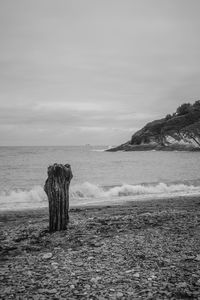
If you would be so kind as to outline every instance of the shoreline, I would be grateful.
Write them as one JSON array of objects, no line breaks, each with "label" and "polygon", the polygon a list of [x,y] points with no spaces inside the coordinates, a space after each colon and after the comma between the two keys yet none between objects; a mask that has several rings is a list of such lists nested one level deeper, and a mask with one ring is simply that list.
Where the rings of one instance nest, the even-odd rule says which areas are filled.
[{"label": "shoreline", "polygon": [[126,143],[119,146],[111,148],[104,150],[107,152],[115,152],[120,151],[124,152],[139,151],[154,151],[173,152],[200,152],[200,147],[194,147],[187,145],[188,146],[180,145],[176,145],[178,144],[172,145],[165,145],[165,146],[157,144],[150,144],[132,145],[128,143]]},{"label": "shoreline", "polygon": [[[79,210],[81,211],[89,209],[97,209],[109,207],[126,206],[124,207],[138,205],[147,203],[148,202],[153,203],[158,202],[173,201],[173,202],[191,199],[191,200],[200,199],[200,194],[194,194],[192,195],[178,195],[174,196],[174,195],[171,196],[167,195],[163,197],[159,195],[153,195],[150,199],[148,194],[147,198],[143,198],[138,200],[130,200],[131,196],[127,197],[130,199],[124,200],[125,199],[121,200],[120,199],[109,201],[111,200],[98,201],[93,203],[89,202],[82,204],[83,205],[75,204],[75,205],[71,203],[69,204],[69,213],[71,212],[70,211]],[[43,207],[24,208],[18,209],[6,209],[0,210],[0,218],[4,217],[2,216],[15,215],[15,213],[17,218],[19,214],[21,216],[28,214],[29,216],[32,212],[34,215],[41,214],[48,214],[48,203],[47,206]],[[140,195],[137,196],[140,197]]]},{"label": "shoreline", "polygon": [[70,222],[67,230],[48,234],[48,208],[32,210],[0,212],[2,234],[0,251],[1,257],[1,269],[0,273],[1,281],[0,296],[4,299],[31,299],[35,300],[52,299],[92,299],[96,300],[113,299],[199,299],[200,291],[200,197],[186,197],[138,201],[129,201],[115,205],[71,207],[69,214]]}]

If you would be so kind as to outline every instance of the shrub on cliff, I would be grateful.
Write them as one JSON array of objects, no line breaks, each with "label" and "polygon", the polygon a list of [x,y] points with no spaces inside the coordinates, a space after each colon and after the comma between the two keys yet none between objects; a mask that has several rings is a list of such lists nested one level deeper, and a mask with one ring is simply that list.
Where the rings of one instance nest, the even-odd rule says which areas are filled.
[{"label": "shrub on cliff", "polygon": [[182,104],[182,105],[178,107],[176,112],[178,116],[184,115],[190,112],[191,112],[192,108],[192,105],[189,103],[186,103]]},{"label": "shrub on cliff", "polygon": [[193,105],[193,109],[199,111],[200,111],[200,100],[197,100]]},{"label": "shrub on cliff", "polygon": [[167,114],[165,118],[165,120],[170,120],[173,116],[171,114]]}]

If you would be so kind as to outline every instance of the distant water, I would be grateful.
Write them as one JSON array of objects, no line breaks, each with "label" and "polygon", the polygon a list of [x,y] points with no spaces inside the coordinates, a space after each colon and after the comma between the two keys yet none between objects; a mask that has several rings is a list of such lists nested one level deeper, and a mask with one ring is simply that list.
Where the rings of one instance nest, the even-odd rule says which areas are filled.
[{"label": "distant water", "polygon": [[47,198],[43,190],[43,186],[47,176],[46,172],[49,165],[55,162],[60,163],[70,163],[74,176],[70,186],[70,205],[82,205],[90,203],[109,202],[115,202],[127,200],[134,200],[158,198],[185,195],[200,195],[200,152],[163,152],[159,151],[125,152],[118,152],[112,153],[103,151],[106,147],[99,147],[81,146],[79,147],[0,147],[0,210],[11,209],[18,209],[44,207],[48,205]]}]

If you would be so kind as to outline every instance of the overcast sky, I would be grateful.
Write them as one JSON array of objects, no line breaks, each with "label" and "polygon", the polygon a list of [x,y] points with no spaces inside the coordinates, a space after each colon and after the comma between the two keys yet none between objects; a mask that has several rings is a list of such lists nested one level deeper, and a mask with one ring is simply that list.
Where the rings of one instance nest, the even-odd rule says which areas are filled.
[{"label": "overcast sky", "polygon": [[113,145],[127,141],[135,131],[141,128],[145,123],[173,112],[181,103],[200,99],[200,0],[57,0],[0,0],[0,145],[61,145],[96,144]]}]

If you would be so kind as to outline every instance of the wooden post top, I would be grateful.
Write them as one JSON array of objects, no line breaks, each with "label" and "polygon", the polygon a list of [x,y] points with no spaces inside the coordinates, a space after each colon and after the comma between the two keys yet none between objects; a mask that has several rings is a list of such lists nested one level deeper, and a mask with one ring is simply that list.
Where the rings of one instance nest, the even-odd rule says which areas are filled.
[{"label": "wooden post top", "polygon": [[48,167],[47,173],[49,178],[55,177],[53,178],[60,178],[58,177],[65,179],[70,182],[73,177],[73,176],[70,164],[65,164],[65,165],[54,163],[54,164]]}]

